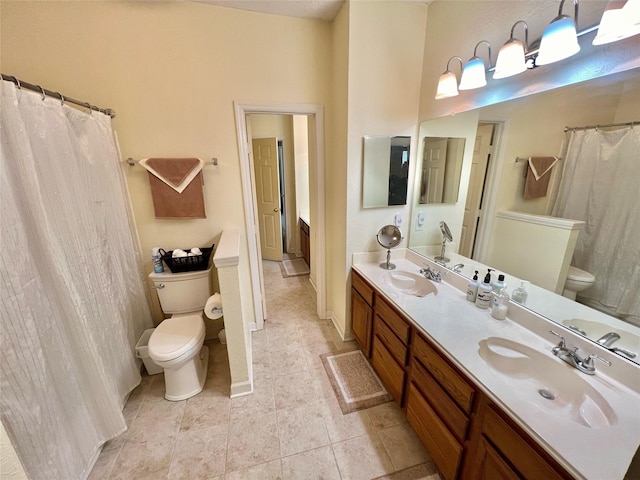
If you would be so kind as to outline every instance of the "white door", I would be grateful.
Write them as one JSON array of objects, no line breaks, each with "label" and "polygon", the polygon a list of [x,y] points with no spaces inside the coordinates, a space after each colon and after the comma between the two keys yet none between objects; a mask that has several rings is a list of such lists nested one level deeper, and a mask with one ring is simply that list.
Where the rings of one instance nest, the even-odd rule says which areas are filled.
[{"label": "white door", "polygon": [[282,230],[280,208],[280,188],[278,164],[277,138],[269,138],[265,139],[252,139],[255,179],[257,208],[262,258],[268,260],[281,261],[283,249],[282,240]]},{"label": "white door", "polygon": [[471,258],[473,251],[474,242],[477,232],[477,228],[482,211],[481,208],[482,196],[485,180],[491,147],[491,142],[494,128],[492,124],[482,124],[478,126],[475,142],[468,190],[464,213],[459,252],[461,255]]},{"label": "white door", "polygon": [[429,140],[425,138],[423,169],[423,178],[427,179],[425,203],[441,203],[443,196],[445,172],[445,165],[447,153],[447,139],[435,140]]}]

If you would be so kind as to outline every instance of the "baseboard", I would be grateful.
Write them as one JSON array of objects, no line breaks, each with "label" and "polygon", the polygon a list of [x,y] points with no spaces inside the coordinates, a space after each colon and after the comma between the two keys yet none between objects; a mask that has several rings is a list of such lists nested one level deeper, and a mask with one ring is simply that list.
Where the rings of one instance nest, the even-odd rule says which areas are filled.
[{"label": "baseboard", "polygon": [[352,331],[343,332],[341,328],[337,322],[337,318],[333,311],[327,311],[327,317],[331,320],[334,327],[338,333],[342,341],[349,341],[355,338],[351,332]]},{"label": "baseboard", "polygon": [[252,380],[248,380],[240,382],[231,383],[231,393],[230,398],[235,398],[248,395],[253,393],[253,389]]}]

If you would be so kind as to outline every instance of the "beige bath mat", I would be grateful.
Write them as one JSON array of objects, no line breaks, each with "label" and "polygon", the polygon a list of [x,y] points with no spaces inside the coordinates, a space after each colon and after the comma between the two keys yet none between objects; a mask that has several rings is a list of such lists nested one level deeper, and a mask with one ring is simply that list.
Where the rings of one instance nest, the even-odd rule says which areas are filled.
[{"label": "beige bath mat", "polygon": [[286,259],[281,262],[280,261],[280,265],[283,277],[289,277],[305,275],[309,274],[310,272],[309,268],[305,262],[302,258],[292,260]]},{"label": "beige bath mat", "polygon": [[387,391],[360,350],[321,354],[320,356],[337,399],[344,414],[371,407],[391,401],[392,397]]}]

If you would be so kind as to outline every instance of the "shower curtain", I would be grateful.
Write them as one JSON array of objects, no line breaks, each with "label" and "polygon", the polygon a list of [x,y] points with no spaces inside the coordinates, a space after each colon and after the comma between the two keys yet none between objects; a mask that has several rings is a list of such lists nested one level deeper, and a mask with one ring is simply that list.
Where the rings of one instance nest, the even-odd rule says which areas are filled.
[{"label": "shower curtain", "polygon": [[595,129],[571,132],[559,192],[553,211],[554,216],[586,221],[585,229],[580,232],[574,255],[574,265],[593,274],[596,278],[595,285],[580,293],[579,297],[594,306],[601,305],[612,311],[617,315],[633,323],[640,321],[640,128],[629,127],[610,131]]},{"label": "shower curtain", "polygon": [[145,328],[152,326],[137,243],[130,228],[126,189],[109,117],[100,113],[83,113],[50,98],[16,88],[11,82],[0,81],[0,166],[0,271],[1,275],[0,346],[0,411],[2,422],[30,479],[73,479],[86,478],[101,444],[126,430],[122,409],[128,393],[141,381],[135,357],[135,343]]}]

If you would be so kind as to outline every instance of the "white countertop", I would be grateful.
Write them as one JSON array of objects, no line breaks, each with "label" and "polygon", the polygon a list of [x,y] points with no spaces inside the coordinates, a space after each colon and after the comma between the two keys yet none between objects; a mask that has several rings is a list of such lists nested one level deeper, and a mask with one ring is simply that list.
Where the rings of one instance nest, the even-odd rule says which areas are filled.
[{"label": "white countertop", "polygon": [[[556,325],[528,310],[512,304],[507,319],[500,321],[491,317],[490,310],[481,310],[465,299],[467,280],[449,271],[442,282],[436,284],[438,292],[424,297],[411,296],[400,292],[385,280],[386,271],[379,267],[381,257],[374,255],[356,255],[355,269],[361,274],[413,322],[416,327],[441,348],[452,361],[476,383],[479,388],[501,407],[569,472],[578,478],[600,480],[622,479],[640,443],[640,368],[590,343],[580,343],[580,336],[563,331],[569,343],[579,346],[582,352],[597,353],[614,363],[610,368],[596,362],[596,375],[587,375],[566,364],[550,352],[557,339],[547,332],[550,328],[559,329]],[[538,392],[524,392],[517,381],[496,371],[483,360],[479,353],[479,342],[489,337],[499,337],[512,340],[541,352],[545,352],[558,368],[568,368],[604,397],[612,408],[615,420],[611,426],[589,427],[566,418],[540,406]],[[423,264],[442,269],[433,262],[421,258],[414,263],[404,258],[395,258],[391,261],[397,266],[396,270],[417,273]]]}]

